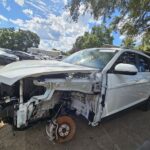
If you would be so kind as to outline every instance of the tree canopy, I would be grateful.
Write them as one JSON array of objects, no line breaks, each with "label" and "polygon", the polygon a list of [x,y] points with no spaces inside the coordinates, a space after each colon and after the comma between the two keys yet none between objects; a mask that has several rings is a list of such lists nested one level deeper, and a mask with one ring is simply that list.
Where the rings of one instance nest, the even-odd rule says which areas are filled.
[{"label": "tree canopy", "polygon": [[141,45],[138,47],[139,50],[150,51],[150,33],[146,33],[143,38],[142,41]]},{"label": "tree canopy", "polygon": [[1,28],[0,31],[0,47],[5,48],[7,48],[13,50],[28,51],[26,50],[30,47],[38,47],[39,43],[40,43],[40,39],[38,35],[30,31],[27,31],[19,29],[18,31],[14,31],[16,30],[13,28]]},{"label": "tree canopy", "polygon": [[122,41],[121,47],[122,46],[126,48],[133,49],[135,48],[135,41],[132,39],[134,38],[128,37],[126,38]]},{"label": "tree canopy", "polygon": [[82,49],[96,47],[100,47],[104,45],[105,44],[112,44],[113,40],[113,37],[111,35],[111,29],[107,28],[103,25],[101,26],[94,26],[91,31],[92,32],[85,32],[84,35],[77,38],[72,50],[74,51],[78,51]]},{"label": "tree canopy", "polygon": [[[74,21],[77,21],[80,13],[80,9],[79,9],[81,5],[85,6],[84,8],[84,12],[88,11],[93,15],[95,19],[99,19],[99,17],[103,17],[104,21],[108,18],[112,18],[112,23],[113,29],[115,29],[119,30],[121,34],[125,34],[134,37],[137,35],[143,34],[144,36],[143,35],[142,45],[146,45],[143,47],[149,47],[150,43],[150,36],[149,38],[150,32],[150,0],[71,0],[69,4],[68,4],[70,11],[71,16]],[[113,15],[117,10],[117,16]],[[148,49],[150,48],[146,48],[144,49]]]}]

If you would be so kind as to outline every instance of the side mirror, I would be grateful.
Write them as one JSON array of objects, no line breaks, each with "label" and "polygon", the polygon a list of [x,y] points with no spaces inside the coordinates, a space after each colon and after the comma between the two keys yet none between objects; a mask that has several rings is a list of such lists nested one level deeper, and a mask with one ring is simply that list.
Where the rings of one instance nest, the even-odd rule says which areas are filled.
[{"label": "side mirror", "polygon": [[137,66],[135,66],[131,64],[128,64],[120,63],[116,65],[114,71],[116,71],[114,72],[118,74],[131,75],[136,75],[138,71],[136,67]]}]

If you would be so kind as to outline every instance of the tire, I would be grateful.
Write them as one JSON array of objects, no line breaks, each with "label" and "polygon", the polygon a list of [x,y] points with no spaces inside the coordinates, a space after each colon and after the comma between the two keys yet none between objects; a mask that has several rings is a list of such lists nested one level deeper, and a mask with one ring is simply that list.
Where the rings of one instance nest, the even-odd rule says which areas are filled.
[{"label": "tire", "polygon": [[[57,133],[58,137],[56,141],[58,143],[62,143],[70,141],[74,136],[76,131],[76,127],[75,123],[73,119],[67,116],[60,116],[62,117],[58,117],[56,120],[57,124],[58,122],[58,126]],[[64,128],[66,131],[65,133],[65,130],[63,134],[63,127],[66,127]],[[66,130],[67,129],[69,130]]]},{"label": "tire", "polygon": [[144,111],[146,111],[150,110],[150,96],[145,102],[142,107],[143,112]]}]

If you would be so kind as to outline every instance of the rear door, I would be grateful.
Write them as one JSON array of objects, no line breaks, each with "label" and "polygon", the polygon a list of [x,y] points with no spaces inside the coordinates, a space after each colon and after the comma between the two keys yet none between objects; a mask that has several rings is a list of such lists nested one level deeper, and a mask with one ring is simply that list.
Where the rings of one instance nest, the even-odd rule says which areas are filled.
[{"label": "rear door", "polygon": [[147,57],[143,55],[138,54],[138,65],[137,69],[138,67],[138,72],[137,83],[139,84],[139,88],[141,88],[141,93],[139,93],[140,96],[146,99],[147,98],[150,96],[150,59]]}]

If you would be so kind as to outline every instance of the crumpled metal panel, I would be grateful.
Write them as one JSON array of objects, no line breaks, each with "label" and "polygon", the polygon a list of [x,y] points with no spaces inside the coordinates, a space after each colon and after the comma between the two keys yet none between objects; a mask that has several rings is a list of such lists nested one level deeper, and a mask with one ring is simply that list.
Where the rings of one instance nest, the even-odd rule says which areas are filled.
[{"label": "crumpled metal panel", "polygon": [[53,74],[66,73],[71,73],[75,72],[88,73],[95,71],[97,71],[97,69],[80,66],[66,63],[52,60],[24,60],[26,61],[21,61],[12,63],[6,66],[1,69],[0,70],[0,83],[5,83],[3,84],[11,85],[15,83],[17,81],[23,78],[28,77],[35,77],[43,75]]}]

